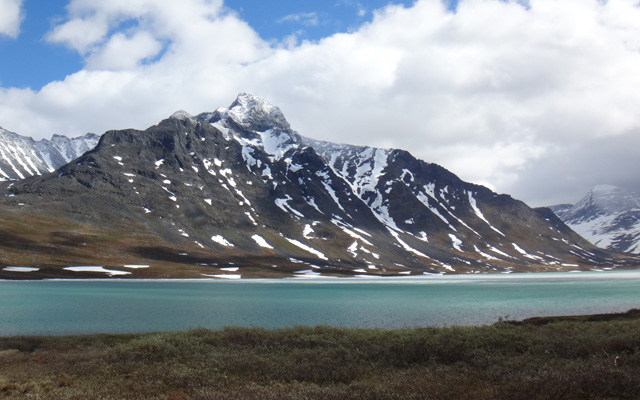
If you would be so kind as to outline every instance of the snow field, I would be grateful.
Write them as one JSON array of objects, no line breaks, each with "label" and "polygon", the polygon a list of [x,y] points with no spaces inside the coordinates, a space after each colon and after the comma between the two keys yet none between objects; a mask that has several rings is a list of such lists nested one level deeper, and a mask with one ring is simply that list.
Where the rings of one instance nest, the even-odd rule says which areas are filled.
[{"label": "snow field", "polygon": [[96,272],[105,273],[111,276],[128,275],[132,273],[128,271],[109,270],[101,266],[73,266],[71,267],[66,267],[62,269],[75,272]]},{"label": "snow field", "polygon": [[13,272],[36,272],[40,270],[40,268],[26,267],[10,266],[8,266],[3,268],[4,271]]}]

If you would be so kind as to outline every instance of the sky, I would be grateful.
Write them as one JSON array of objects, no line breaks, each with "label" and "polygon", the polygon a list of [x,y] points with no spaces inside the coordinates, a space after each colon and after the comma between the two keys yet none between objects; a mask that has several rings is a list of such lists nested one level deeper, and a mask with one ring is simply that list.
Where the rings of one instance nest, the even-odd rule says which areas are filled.
[{"label": "sky", "polygon": [[481,184],[536,206],[578,202],[594,184],[612,184],[640,191],[640,6],[638,0],[287,0],[272,2],[247,0],[0,0],[0,127],[37,140],[61,133],[70,136],[128,128],[145,129],[181,109],[193,114],[229,106],[240,92],[249,92],[279,106],[294,129],[306,137],[342,143],[404,149],[421,159],[442,165],[466,181]]}]

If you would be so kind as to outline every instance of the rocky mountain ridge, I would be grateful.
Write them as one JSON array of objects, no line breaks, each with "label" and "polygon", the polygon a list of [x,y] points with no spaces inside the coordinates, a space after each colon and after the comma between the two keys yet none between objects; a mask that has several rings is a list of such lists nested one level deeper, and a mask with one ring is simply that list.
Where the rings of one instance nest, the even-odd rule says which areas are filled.
[{"label": "rocky mountain ridge", "polygon": [[590,190],[584,198],[574,205],[568,204],[550,207],[565,223],[582,236],[597,246],[612,250],[640,254],[640,194],[636,192],[625,190],[612,185],[598,185]]},{"label": "rocky mountain ridge", "polygon": [[8,131],[0,127],[0,180],[15,180],[51,172],[95,147],[100,139],[98,135],[90,133],[74,138],[70,138],[60,135],[53,135],[52,140],[43,139],[37,142],[32,138],[19,135],[13,132]]},{"label": "rocky mountain ridge", "polygon": [[[78,224],[74,230],[81,232],[66,241],[69,254],[87,253],[97,232],[87,233],[87,225],[116,237],[119,261],[109,259],[114,267],[135,263],[166,266],[166,276],[176,277],[175,264],[193,276],[234,278],[260,276],[375,276],[487,272],[584,270],[630,266],[640,260],[598,249],[574,233],[548,209],[532,209],[509,196],[497,194],[484,187],[464,182],[441,166],[416,159],[407,151],[328,143],[305,138],[293,130],[278,108],[250,94],[242,94],[228,107],[194,116],[182,111],[144,131],[128,130],[105,132],[96,148],[51,174],[26,179],[7,186],[3,206],[34,216],[44,215]],[[50,262],[46,273],[57,275],[69,261]],[[59,240],[60,232],[48,235]]]}]

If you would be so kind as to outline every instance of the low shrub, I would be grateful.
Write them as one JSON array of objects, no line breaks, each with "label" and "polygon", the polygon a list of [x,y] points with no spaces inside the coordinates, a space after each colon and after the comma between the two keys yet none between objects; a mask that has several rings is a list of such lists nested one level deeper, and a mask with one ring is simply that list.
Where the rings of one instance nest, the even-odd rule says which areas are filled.
[{"label": "low shrub", "polygon": [[544,324],[508,323],[500,322],[490,326],[383,330],[304,327],[276,330],[234,327],[216,331],[201,328],[185,332],[126,335],[109,335],[54,337],[0,337],[0,399],[403,399],[635,399],[640,391],[640,318],[608,321],[559,320]]}]

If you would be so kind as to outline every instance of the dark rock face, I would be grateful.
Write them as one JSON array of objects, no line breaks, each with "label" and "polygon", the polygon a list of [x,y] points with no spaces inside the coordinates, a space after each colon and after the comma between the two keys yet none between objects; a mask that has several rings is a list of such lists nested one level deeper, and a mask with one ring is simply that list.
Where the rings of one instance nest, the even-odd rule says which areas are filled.
[{"label": "dark rock face", "polygon": [[599,185],[590,190],[588,194],[575,205],[561,205],[552,207],[553,211],[569,226],[592,243],[600,247],[612,250],[640,254],[640,194],[610,185]]},{"label": "dark rock face", "polygon": [[58,216],[100,227],[120,226],[125,222],[145,226],[171,245],[195,245],[223,259],[232,258],[271,264],[274,268],[297,269],[305,273],[376,274],[417,274],[421,273],[556,270],[621,265],[615,254],[599,251],[569,229],[549,209],[531,209],[522,202],[463,181],[439,165],[418,160],[406,151],[334,144],[304,138],[293,131],[278,108],[250,95],[241,94],[230,108],[194,116],[181,112],[144,131],[130,130],[105,132],[96,148],[53,173],[17,182],[8,189],[5,204],[21,204],[26,211]]}]

